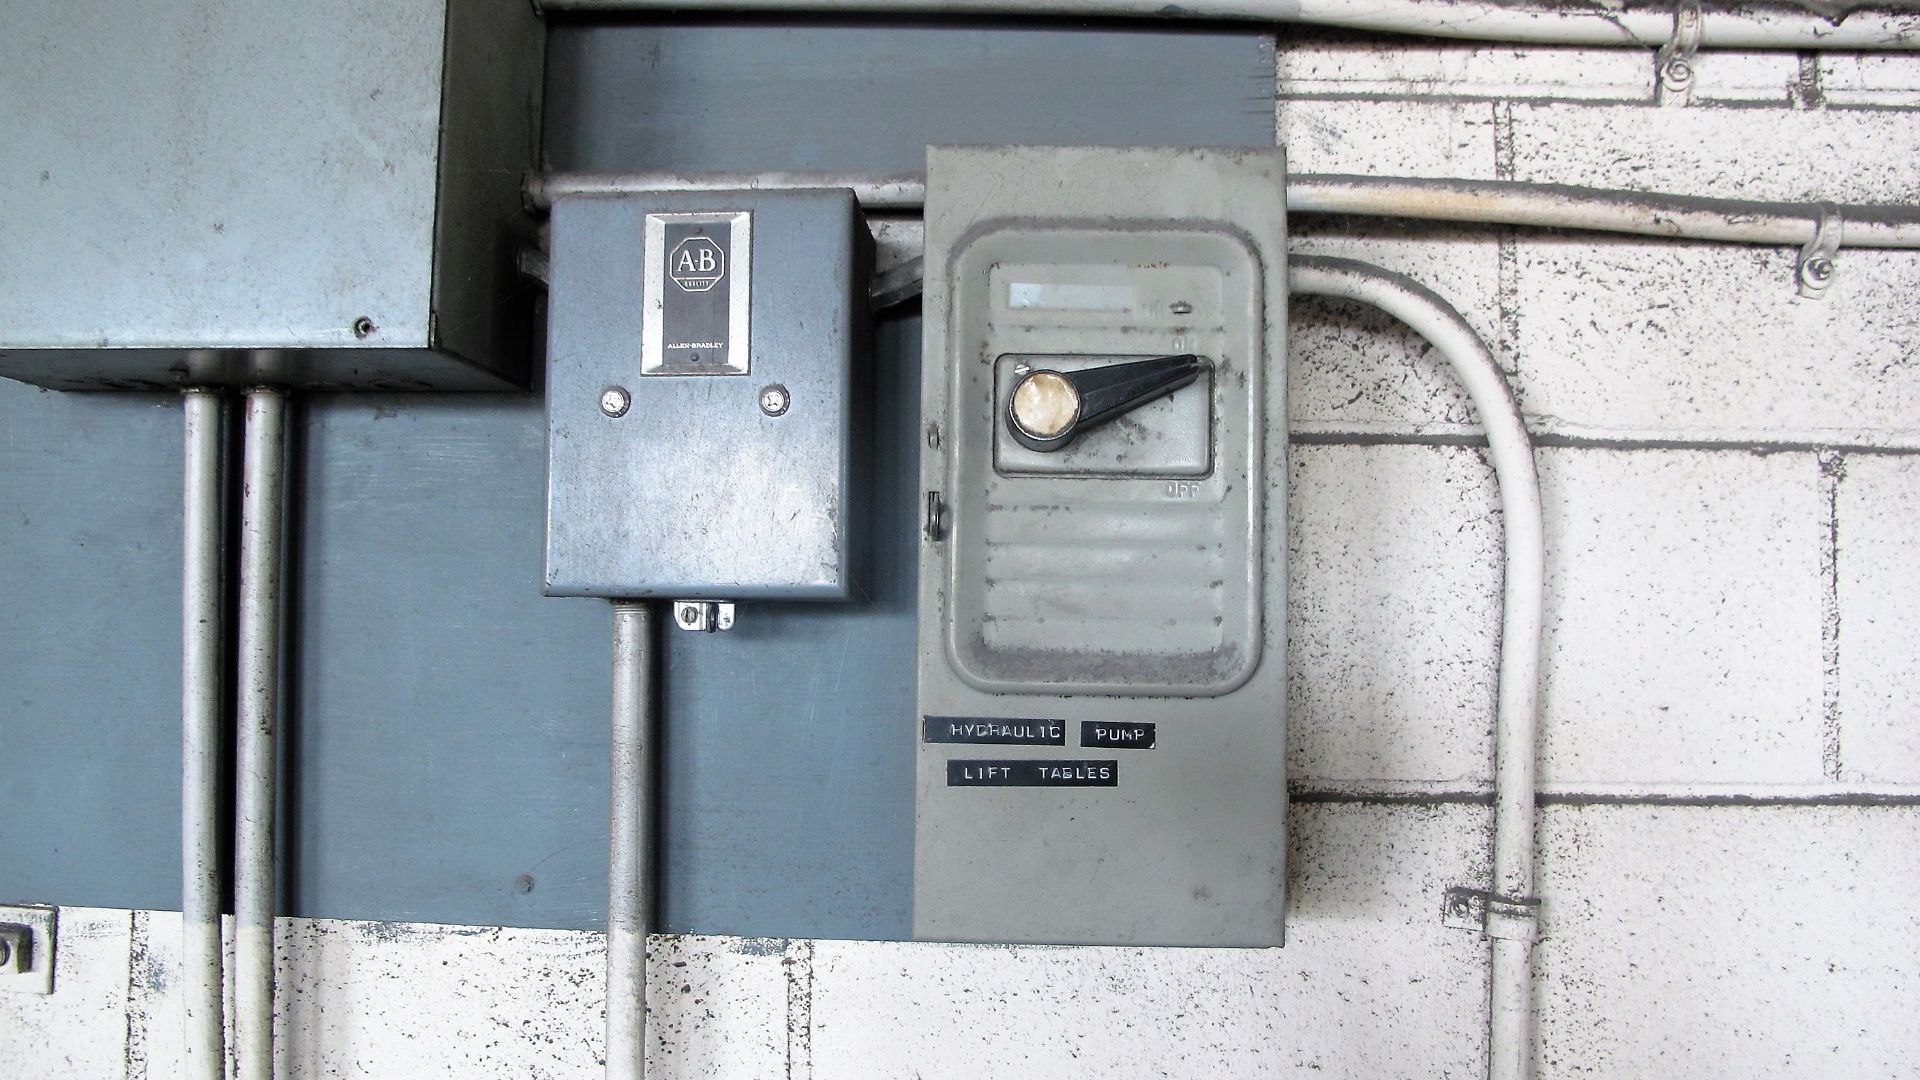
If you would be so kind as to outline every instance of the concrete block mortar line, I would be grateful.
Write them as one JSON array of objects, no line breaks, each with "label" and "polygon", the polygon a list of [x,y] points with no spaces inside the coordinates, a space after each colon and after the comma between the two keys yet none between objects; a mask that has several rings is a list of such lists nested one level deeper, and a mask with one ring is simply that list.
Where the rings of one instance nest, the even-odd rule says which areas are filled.
[{"label": "concrete block mortar line", "polygon": [[[1892,457],[1920,455],[1920,433],[1872,433],[1792,432],[1778,435],[1746,431],[1705,434],[1683,431],[1664,433],[1571,426],[1553,427],[1550,419],[1529,416],[1526,420],[1536,447],[1631,451],[1663,451],[1684,450],[1760,454],[1822,452]],[[1296,421],[1290,426],[1289,441],[1296,445],[1361,446],[1389,445],[1486,447],[1486,439],[1480,425],[1439,422],[1411,424],[1397,423]]]},{"label": "concrete block mortar line", "polygon": [[[1520,279],[1517,232],[1509,228],[1500,230],[1497,246],[1497,271],[1496,300],[1500,335],[1494,344],[1495,356],[1517,387],[1520,364],[1518,360]],[[1501,180],[1512,180],[1516,174],[1515,133],[1512,102],[1502,101],[1495,104],[1494,143],[1496,177]]]},{"label": "concrete block mortar line", "polygon": [[1413,101],[1458,104],[1522,101],[1532,103],[1557,104],[1642,106],[1650,103],[1639,97],[1615,96],[1568,96],[1540,90],[1502,94],[1490,89],[1483,91],[1425,92],[1412,89],[1377,90],[1301,90],[1297,84],[1284,94],[1285,100],[1304,101]]},{"label": "concrete block mortar line", "polygon": [[[1535,797],[1542,806],[1638,806],[1747,807],[1790,806],[1907,807],[1920,806],[1920,784],[1760,783],[1578,782],[1538,784]],[[1289,785],[1289,799],[1298,804],[1351,804],[1389,806],[1491,805],[1492,787],[1463,785],[1456,782],[1347,779],[1295,781]]]},{"label": "concrete block mortar line", "polygon": [[1839,489],[1846,476],[1846,458],[1842,452],[1827,449],[1819,454],[1819,489],[1825,515],[1821,552],[1822,598],[1822,708],[1823,774],[1830,780],[1839,781],[1843,774],[1840,686],[1841,644],[1841,608],[1839,596]]},{"label": "concrete block mortar line", "polygon": [[1792,107],[1803,110],[1822,109],[1826,105],[1821,84],[1819,55],[1811,51],[1804,51],[1798,54],[1798,71],[1796,80],[1790,88],[1790,100]]},{"label": "concrete block mortar line", "polygon": [[148,1074],[147,1031],[151,1021],[146,990],[156,973],[148,944],[150,915],[147,911],[135,909],[129,912],[128,958],[126,968],[126,983],[123,1002],[124,1038],[123,1080],[143,1080]]},{"label": "concrete block mortar line", "polygon": [[787,1038],[786,1049],[786,1080],[811,1080],[813,1074],[812,1055],[813,941],[809,939],[788,939],[783,950],[783,965],[787,986],[786,1003]]}]

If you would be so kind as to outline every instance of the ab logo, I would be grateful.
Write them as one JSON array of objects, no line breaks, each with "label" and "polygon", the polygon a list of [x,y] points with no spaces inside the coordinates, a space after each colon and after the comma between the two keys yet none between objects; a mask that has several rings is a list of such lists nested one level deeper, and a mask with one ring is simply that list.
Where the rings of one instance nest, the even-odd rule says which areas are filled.
[{"label": "ab logo", "polygon": [[668,257],[669,276],[682,289],[689,292],[705,292],[711,290],[725,275],[725,256],[720,247],[705,236],[691,236],[673,248]]}]

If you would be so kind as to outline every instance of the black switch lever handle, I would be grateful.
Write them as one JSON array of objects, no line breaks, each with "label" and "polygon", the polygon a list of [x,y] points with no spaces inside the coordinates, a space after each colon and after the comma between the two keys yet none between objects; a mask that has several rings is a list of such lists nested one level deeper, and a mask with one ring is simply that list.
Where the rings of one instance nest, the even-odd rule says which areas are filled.
[{"label": "black switch lever handle", "polygon": [[1034,451],[1049,452],[1063,449],[1082,433],[1195,382],[1203,366],[1196,355],[1182,354],[1065,372],[1048,369],[1030,370],[1017,381],[1009,401],[1007,420],[1009,430],[1016,441]]}]

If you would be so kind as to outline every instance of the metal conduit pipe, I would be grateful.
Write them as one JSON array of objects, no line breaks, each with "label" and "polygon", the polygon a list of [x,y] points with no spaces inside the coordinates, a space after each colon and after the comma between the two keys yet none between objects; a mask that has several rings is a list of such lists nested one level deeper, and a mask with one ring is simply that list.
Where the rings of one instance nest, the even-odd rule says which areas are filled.
[{"label": "metal conduit pipe", "polygon": [[224,874],[220,859],[220,814],[223,700],[226,399],[220,391],[195,388],[183,394],[184,436],[181,700],[182,723],[182,881],[183,1075],[190,1080],[223,1080],[225,1068],[223,944],[221,926]]},{"label": "metal conduit pipe", "polygon": [[273,1074],[274,926],[278,874],[275,834],[280,696],[280,653],[287,396],[280,388],[256,388],[246,392],[237,635],[239,685],[236,745],[235,925],[234,1007],[235,1075],[239,1080],[270,1080]]},{"label": "metal conduit pipe", "polygon": [[[1842,246],[1920,249],[1920,206],[1767,202],[1511,181],[1377,177],[1334,174],[1296,174],[1287,181],[1289,211],[1586,230],[1664,238],[1773,245],[1799,245],[1812,241],[1822,215],[1838,215]],[[867,210],[916,211],[924,207],[925,178],[918,174],[648,172],[617,174],[563,173],[530,174],[525,184],[528,204],[544,209],[562,195],[600,195],[642,191],[710,191],[828,187],[851,189]]]},{"label": "metal conduit pipe", "polygon": [[1290,211],[1584,230],[1666,238],[1771,245],[1803,245],[1812,240],[1822,215],[1838,215],[1842,245],[1851,247],[1920,248],[1920,206],[1767,202],[1511,181],[1374,177],[1333,174],[1301,174],[1288,178],[1287,203]]},{"label": "metal conduit pipe", "polygon": [[618,601],[614,603],[610,795],[609,894],[607,929],[607,1077],[611,1080],[640,1080],[645,1070],[646,966],[650,817],[652,638],[650,605],[642,601]]},{"label": "metal conduit pipe", "polygon": [[[1587,46],[1658,47],[1675,36],[1676,4],[1670,0],[1628,0],[1621,4],[1567,4],[1541,0],[1183,0],[1177,5],[1158,0],[539,0],[545,10],[608,11],[660,10],[689,11],[949,14],[1160,18],[1314,24],[1364,30],[1486,41]],[[1920,19],[1911,0],[1756,0],[1746,3],[1702,4],[1699,44],[1735,49],[1911,49],[1920,46]]]},{"label": "metal conduit pipe", "polygon": [[1530,954],[1535,935],[1534,862],[1535,758],[1540,643],[1544,589],[1544,543],[1541,499],[1530,439],[1508,384],[1491,351],[1451,305],[1412,279],[1358,261],[1296,256],[1288,261],[1293,292],[1355,300],[1386,311],[1419,333],[1444,356],[1466,390],[1486,432],[1502,510],[1505,574],[1495,734],[1495,817],[1493,867],[1486,931],[1491,941],[1489,1080],[1528,1080],[1532,1034]]},{"label": "metal conduit pipe", "polygon": [[523,197],[529,209],[546,211],[557,197],[568,195],[609,195],[635,192],[777,190],[820,188],[850,188],[864,210],[920,211],[924,207],[926,185],[923,173],[881,174],[795,171],[753,172],[688,172],[652,171],[621,173],[556,172],[530,172],[523,180]]}]

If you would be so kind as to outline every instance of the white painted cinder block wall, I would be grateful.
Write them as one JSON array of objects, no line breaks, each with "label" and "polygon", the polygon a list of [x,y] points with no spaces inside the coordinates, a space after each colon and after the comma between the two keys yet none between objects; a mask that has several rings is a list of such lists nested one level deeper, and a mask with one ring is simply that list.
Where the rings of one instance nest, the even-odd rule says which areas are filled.
[{"label": "white painted cinder block wall", "polygon": [[[1920,253],[1847,251],[1828,300],[1795,298],[1792,251],[1319,218],[1298,223],[1299,250],[1363,257],[1411,274],[1454,300],[1507,364],[1541,446],[1550,558],[1539,839],[1545,938],[1536,955],[1540,1077],[1920,1077],[1920,362]],[[1499,534],[1494,488],[1466,401],[1422,343],[1370,312],[1316,301],[1296,305],[1293,392],[1291,944],[1273,952],[1023,948],[693,938],[654,941],[651,1075],[689,1077],[1473,1077],[1485,1070],[1486,946],[1439,923],[1442,890],[1487,878]],[[1766,198],[1914,202],[1920,189],[1920,56],[1707,54],[1692,106],[1656,105],[1646,51],[1355,44],[1318,36],[1280,44],[1277,131],[1298,170],[1545,180]],[[283,1076],[598,1076],[605,1002],[598,934],[294,921],[281,930]],[[58,994],[0,998],[0,1075],[35,1078],[172,1076],[179,1060],[178,915],[69,908],[63,912]]]}]

